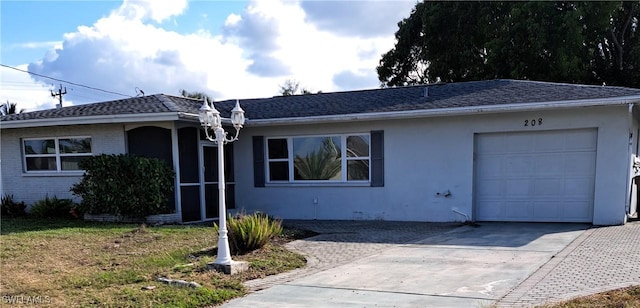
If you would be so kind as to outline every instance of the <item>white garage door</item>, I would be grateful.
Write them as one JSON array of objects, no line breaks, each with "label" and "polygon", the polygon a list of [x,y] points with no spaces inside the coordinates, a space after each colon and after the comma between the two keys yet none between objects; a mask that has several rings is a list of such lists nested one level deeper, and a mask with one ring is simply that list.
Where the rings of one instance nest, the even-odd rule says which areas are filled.
[{"label": "white garage door", "polygon": [[484,134],[476,134],[475,147],[475,219],[479,221],[520,221],[543,222],[592,222],[597,134],[597,129]]}]

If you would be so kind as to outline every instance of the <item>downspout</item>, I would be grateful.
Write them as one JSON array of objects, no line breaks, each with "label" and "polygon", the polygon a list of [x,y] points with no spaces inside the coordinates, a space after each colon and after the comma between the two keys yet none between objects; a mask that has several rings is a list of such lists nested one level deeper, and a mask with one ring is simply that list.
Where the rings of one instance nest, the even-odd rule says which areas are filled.
[{"label": "downspout", "polygon": [[629,102],[628,107],[628,120],[629,138],[628,145],[627,168],[628,172],[627,179],[627,191],[625,205],[625,211],[626,219],[631,218],[630,207],[632,189],[633,181],[634,174],[632,170],[633,159],[632,155],[633,147],[633,133],[634,135],[633,126],[633,110],[634,104]]}]

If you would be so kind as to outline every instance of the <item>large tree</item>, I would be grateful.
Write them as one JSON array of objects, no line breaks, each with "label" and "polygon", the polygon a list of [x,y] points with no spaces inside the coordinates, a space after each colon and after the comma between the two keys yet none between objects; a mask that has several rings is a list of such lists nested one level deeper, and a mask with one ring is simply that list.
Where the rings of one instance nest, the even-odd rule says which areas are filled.
[{"label": "large tree", "polygon": [[379,79],[383,86],[398,86],[442,81],[448,82],[485,79],[506,78],[617,85],[640,87],[640,31],[639,27],[640,1],[626,2],[493,2],[435,2],[427,1],[417,3],[410,16],[399,22],[395,47],[383,55],[377,69]]}]

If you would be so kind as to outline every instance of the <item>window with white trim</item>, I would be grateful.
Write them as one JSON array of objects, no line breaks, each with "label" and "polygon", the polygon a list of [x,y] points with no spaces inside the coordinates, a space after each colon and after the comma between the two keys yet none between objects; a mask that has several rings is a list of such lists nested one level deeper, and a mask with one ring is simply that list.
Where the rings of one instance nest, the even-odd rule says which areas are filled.
[{"label": "window with white trim", "polygon": [[349,134],[347,135],[305,136],[297,137],[285,137],[267,138],[267,167],[267,181],[275,183],[282,182],[296,182],[300,183],[321,182],[369,182],[371,169],[370,146],[370,134]]},{"label": "window with white trim", "polygon": [[79,162],[86,158],[92,156],[92,142],[90,137],[52,137],[50,138],[30,138],[22,140],[23,149],[24,167],[25,172],[63,172],[80,171]]}]

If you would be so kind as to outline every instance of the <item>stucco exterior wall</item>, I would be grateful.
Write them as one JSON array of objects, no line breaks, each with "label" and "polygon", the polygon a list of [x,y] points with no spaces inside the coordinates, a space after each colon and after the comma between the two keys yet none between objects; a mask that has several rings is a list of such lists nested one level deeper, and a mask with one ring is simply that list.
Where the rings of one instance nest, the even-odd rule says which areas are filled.
[{"label": "stucco exterior wall", "polygon": [[[249,211],[261,210],[285,219],[324,219],[349,220],[370,219],[408,221],[462,221],[466,218],[452,210],[455,209],[469,217],[473,217],[474,159],[474,136],[479,133],[554,130],[588,128],[598,128],[598,141],[594,203],[594,225],[624,224],[629,170],[629,118],[627,106],[609,107],[588,107],[575,109],[493,114],[485,114],[404,120],[267,127],[246,127],[241,133],[240,140],[235,144],[236,196],[237,208]],[[283,184],[278,185],[266,183],[266,187],[258,188],[253,186],[252,136],[284,136],[356,133],[368,132],[374,130],[384,130],[384,187],[372,187],[343,184],[309,185]],[[525,120],[542,119],[542,125],[524,126]],[[444,191],[450,191],[452,196],[444,197]]]},{"label": "stucco exterior wall", "polygon": [[125,153],[125,136],[123,126],[118,124],[106,124],[102,125],[89,125],[10,129],[2,129],[0,133],[1,143],[0,153],[2,160],[2,194],[12,194],[15,201],[25,201],[29,206],[45,197],[72,198],[74,197],[69,190],[72,185],[80,181],[83,172],[65,173],[28,174],[23,171],[23,161],[21,147],[21,138],[30,138],[58,137],[73,136],[90,136],[92,140],[92,148],[93,154],[114,154]]}]

